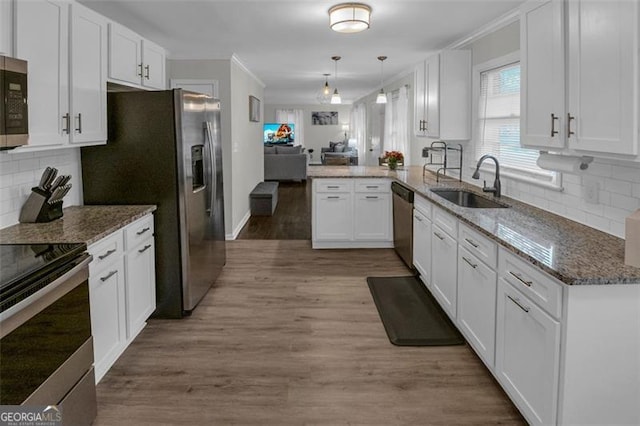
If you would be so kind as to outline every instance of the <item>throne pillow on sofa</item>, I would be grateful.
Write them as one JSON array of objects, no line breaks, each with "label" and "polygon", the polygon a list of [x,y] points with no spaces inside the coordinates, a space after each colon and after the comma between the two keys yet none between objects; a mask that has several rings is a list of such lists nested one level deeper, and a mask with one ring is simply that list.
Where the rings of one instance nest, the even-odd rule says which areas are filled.
[{"label": "throne pillow on sofa", "polygon": [[275,147],[276,149],[276,153],[279,154],[290,154],[288,155],[296,154],[300,154],[303,152],[301,151],[302,147],[301,144],[296,146],[279,146]]}]

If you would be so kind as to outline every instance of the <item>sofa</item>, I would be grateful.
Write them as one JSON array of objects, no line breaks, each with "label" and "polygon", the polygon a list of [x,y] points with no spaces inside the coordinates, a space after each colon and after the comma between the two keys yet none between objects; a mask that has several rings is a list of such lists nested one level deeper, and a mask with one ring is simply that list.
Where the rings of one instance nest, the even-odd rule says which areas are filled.
[{"label": "sofa", "polygon": [[307,168],[308,158],[302,146],[282,146],[274,145],[274,146],[264,146],[264,180],[298,180],[296,181],[306,180],[307,176]]},{"label": "sofa", "polygon": [[340,160],[345,159],[347,160],[347,165],[358,165],[358,154],[357,149],[348,145],[343,142],[329,142],[329,148],[325,147],[321,148],[321,160],[322,164],[328,165],[336,162],[332,162],[331,160],[340,159]]}]

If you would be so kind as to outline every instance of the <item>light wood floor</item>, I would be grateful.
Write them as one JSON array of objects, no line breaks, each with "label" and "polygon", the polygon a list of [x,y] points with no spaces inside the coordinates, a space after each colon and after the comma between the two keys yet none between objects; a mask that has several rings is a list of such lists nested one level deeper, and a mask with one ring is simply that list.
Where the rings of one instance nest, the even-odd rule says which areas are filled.
[{"label": "light wood floor", "polygon": [[405,275],[408,271],[392,250],[311,250],[309,241],[237,240],[228,244],[228,262],[220,278],[191,316],[182,320],[152,320],[98,386],[98,416],[94,425],[220,425],[243,424],[298,425],[314,424],[333,425],[351,424],[376,425],[525,424],[518,412],[468,346],[433,347],[396,347],[389,343],[366,284],[365,277]]}]

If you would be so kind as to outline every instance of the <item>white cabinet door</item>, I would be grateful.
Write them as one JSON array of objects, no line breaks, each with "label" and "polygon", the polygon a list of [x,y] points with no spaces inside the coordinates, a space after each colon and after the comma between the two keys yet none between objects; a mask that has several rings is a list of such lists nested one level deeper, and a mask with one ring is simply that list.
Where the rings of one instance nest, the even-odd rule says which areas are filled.
[{"label": "white cabinet door", "polygon": [[566,124],[565,103],[565,87],[564,8],[564,0],[549,0],[542,2],[536,0],[523,5],[520,15],[521,52],[521,145],[526,147],[541,148],[564,148],[566,131],[562,130]]},{"label": "white cabinet door", "polygon": [[144,65],[142,83],[143,86],[156,89],[166,89],[165,68],[165,52],[163,48],[147,40],[142,40],[142,57]]},{"label": "white cabinet door", "polygon": [[413,264],[420,274],[420,279],[430,288],[431,276],[431,258],[432,254],[431,249],[431,221],[419,211],[414,208],[413,225]]},{"label": "white cabinet door", "polygon": [[314,239],[320,241],[350,241],[353,237],[353,195],[350,193],[318,193],[314,195],[316,201],[314,215],[314,228],[315,234]]},{"label": "white cabinet door", "polygon": [[0,55],[7,56],[13,56],[13,0],[0,0]]},{"label": "white cabinet door", "polygon": [[425,124],[426,118],[426,112],[425,108],[426,104],[426,96],[425,63],[424,61],[416,66],[414,73],[414,134],[419,137],[423,137],[426,136]]},{"label": "white cabinet door", "polygon": [[107,56],[107,20],[100,15],[74,2],[72,6],[71,47],[71,79],[73,83],[71,87],[72,131],[71,143],[106,141],[107,137],[106,88]]},{"label": "white cabinet door", "polygon": [[496,288],[497,284],[497,276],[496,272],[484,264],[463,247],[460,245],[458,255],[458,286],[457,313],[458,325],[465,336],[476,352],[492,370],[494,365],[495,343]]},{"label": "white cabinet door", "polygon": [[392,204],[390,194],[386,193],[355,193],[355,213],[354,236],[354,240],[364,240],[387,241],[392,240],[391,232],[392,218]]},{"label": "white cabinet door", "polygon": [[90,277],[89,283],[90,287],[91,318],[94,349],[94,355],[96,378],[96,383],[100,380],[122,352],[126,344],[125,307],[125,279],[123,259],[121,258]]},{"label": "white cabinet door", "polygon": [[432,283],[431,291],[447,314],[454,320],[456,316],[457,282],[457,241],[437,226],[432,224],[431,240],[432,244],[431,284]]},{"label": "white cabinet door", "polygon": [[136,85],[140,85],[143,73],[142,52],[142,38],[134,32],[116,23],[109,23],[109,56],[108,77],[113,80],[123,83],[128,83]]},{"label": "white cabinet door", "polygon": [[426,92],[425,96],[426,126],[426,133],[428,137],[437,138],[440,133],[440,55],[438,54],[427,59],[425,63],[425,80]]},{"label": "white cabinet door", "polygon": [[15,2],[16,14],[16,49],[15,56],[28,62],[29,122],[29,147],[54,146],[68,143],[71,123],[69,100],[69,5],[66,1],[42,0],[32,0]]},{"label": "white cabinet door", "polygon": [[141,331],[145,324],[148,317],[152,314],[155,309],[155,252],[154,241],[153,237],[143,242],[138,246],[128,251],[125,259],[126,271],[126,277],[127,339],[131,340]]},{"label": "white cabinet door", "polygon": [[567,2],[568,12],[569,69],[568,78],[568,113],[572,118],[568,124],[568,140],[568,146],[572,149],[614,154],[638,155],[638,123],[639,109],[638,100],[638,24],[640,3],[636,1],[620,0],[573,0]]},{"label": "white cabinet door", "polygon": [[560,344],[560,324],[500,277],[498,284],[496,344],[496,376],[506,391],[531,425],[547,425],[556,423],[557,409]]}]

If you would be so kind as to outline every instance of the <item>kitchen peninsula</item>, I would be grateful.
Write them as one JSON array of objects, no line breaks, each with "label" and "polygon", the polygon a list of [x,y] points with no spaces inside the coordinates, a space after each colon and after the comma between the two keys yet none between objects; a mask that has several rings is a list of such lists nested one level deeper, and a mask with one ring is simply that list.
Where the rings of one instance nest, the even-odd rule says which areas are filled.
[{"label": "kitchen peninsula", "polygon": [[[640,423],[640,361],[640,269],[624,265],[624,240],[507,197],[498,199],[508,208],[477,209],[461,207],[437,195],[432,188],[464,189],[486,197],[478,187],[450,179],[441,179],[437,182],[434,174],[423,175],[422,167],[412,166],[394,171],[381,167],[317,167],[309,169],[309,176],[315,181],[331,182],[332,187],[349,186],[349,180],[373,179],[399,182],[415,192],[414,221],[414,263],[424,282],[516,405],[531,424]],[[451,257],[432,261],[442,251],[435,245],[445,237],[454,242]],[[428,232],[420,234],[417,221],[428,224]],[[427,254],[424,268],[416,265],[415,259]],[[426,252],[416,252],[416,247],[426,247]],[[448,283],[438,282],[443,275]]]}]

